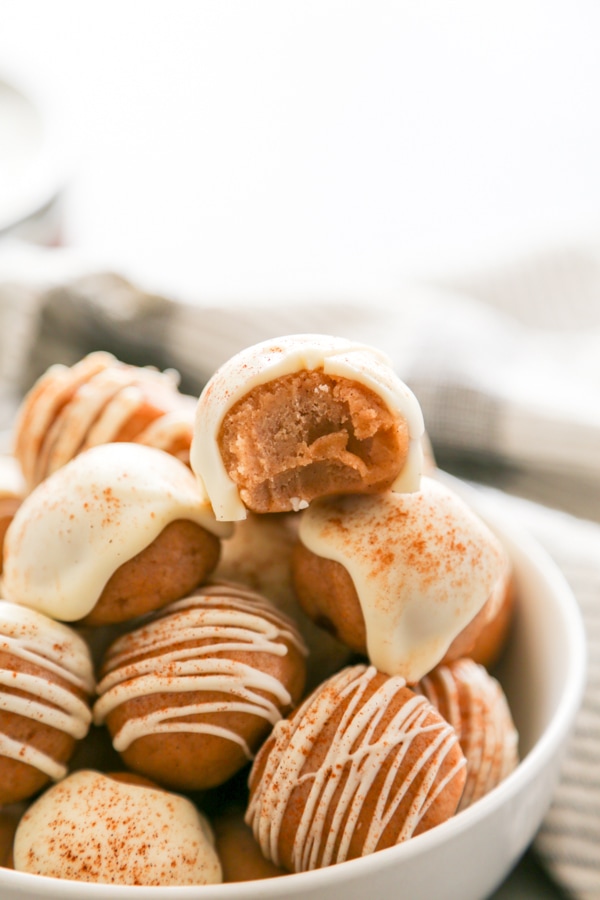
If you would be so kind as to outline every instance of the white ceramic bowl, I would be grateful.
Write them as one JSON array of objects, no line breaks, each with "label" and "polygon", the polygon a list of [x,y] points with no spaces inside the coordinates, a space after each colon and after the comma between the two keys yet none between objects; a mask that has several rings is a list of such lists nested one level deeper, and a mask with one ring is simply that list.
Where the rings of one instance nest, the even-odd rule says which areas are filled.
[{"label": "white ceramic bowl", "polygon": [[0,72],[0,239],[6,235],[43,244],[55,244],[60,238],[60,200],[67,182],[70,152],[58,120],[57,111],[51,107],[50,98],[35,86],[17,75]]},{"label": "white ceramic bowl", "polygon": [[480,900],[490,894],[505,877],[532,840],[549,805],[557,781],[562,754],[582,697],[585,673],[585,641],[578,609],[563,576],[538,545],[511,523],[496,518],[486,506],[486,518],[498,532],[514,560],[519,599],[514,629],[500,674],[520,733],[522,762],[506,781],[477,803],[435,829],[388,850],[325,869],[263,881],[201,887],[123,887],[62,881],[0,869],[0,897],[4,900],[200,900],[361,900],[368,897],[386,900],[401,897],[431,900]]}]

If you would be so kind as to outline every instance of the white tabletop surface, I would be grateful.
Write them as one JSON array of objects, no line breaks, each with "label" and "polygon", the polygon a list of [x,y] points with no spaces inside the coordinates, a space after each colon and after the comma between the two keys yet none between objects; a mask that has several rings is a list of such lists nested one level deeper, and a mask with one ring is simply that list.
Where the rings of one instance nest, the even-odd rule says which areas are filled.
[{"label": "white tabletop surface", "polygon": [[593,0],[511,0],[483,4],[474,0],[303,0],[228,0],[224,2],[106,0],[81,4],[74,0],[0,0],[0,69],[17,73],[44,95],[66,138],[71,176],[63,238],[87,252],[98,255],[164,289],[213,299],[360,292],[390,288],[404,275],[463,269],[536,245],[600,236],[600,118],[598,114],[600,5]]},{"label": "white tabletop surface", "polygon": [[[108,0],[84,3],[73,0],[0,0],[0,71],[32,89],[49,111],[69,178],[64,207],[63,240],[157,289],[202,300],[358,294],[391,289],[408,275],[435,275],[477,267],[533,247],[600,237],[600,118],[598,114],[600,5],[594,0],[505,0],[501,3],[369,0],[269,0],[209,2]],[[559,897],[529,856],[497,897]]]}]

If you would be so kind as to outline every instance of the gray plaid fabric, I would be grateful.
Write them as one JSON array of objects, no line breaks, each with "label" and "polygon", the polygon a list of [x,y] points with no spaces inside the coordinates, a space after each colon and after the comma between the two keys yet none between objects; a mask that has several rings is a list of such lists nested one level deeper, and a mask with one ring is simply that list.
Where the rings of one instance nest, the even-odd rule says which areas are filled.
[{"label": "gray plaid fabric", "polygon": [[314,298],[304,303],[273,304],[266,308],[186,303],[144,292],[117,274],[102,272],[64,253],[7,246],[0,250],[0,427],[8,423],[20,395],[52,361],[72,362],[91,349],[106,348],[127,361],[179,369],[184,390],[196,394],[215,367],[246,344],[286,333],[313,331],[336,333],[378,345],[390,354],[399,372],[419,397],[430,437],[441,467],[494,487],[496,499],[522,520],[561,566],[579,602],[588,634],[590,667],[587,689],[556,796],[535,843],[537,855],[560,889],[583,900],[600,897],[600,770],[597,762],[600,739],[600,351],[600,255],[593,250],[577,248],[515,262],[440,285],[405,285],[392,296],[341,303]]}]

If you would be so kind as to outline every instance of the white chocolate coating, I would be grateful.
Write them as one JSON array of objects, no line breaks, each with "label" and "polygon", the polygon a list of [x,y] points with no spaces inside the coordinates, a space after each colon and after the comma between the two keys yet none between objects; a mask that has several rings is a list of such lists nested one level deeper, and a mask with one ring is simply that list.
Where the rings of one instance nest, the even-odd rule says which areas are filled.
[{"label": "white chocolate coating", "polygon": [[107,582],[116,569],[150,545],[170,522],[180,519],[189,520],[218,535],[228,534],[228,528],[216,522],[204,491],[191,472],[182,462],[159,450],[137,444],[116,443],[100,445],[79,455],[39,485],[23,502],[11,524],[5,540],[4,569],[4,591],[9,600],[41,611],[52,617],[66,621],[78,621],[92,610]]},{"label": "white chocolate coating", "polygon": [[219,884],[222,879],[220,864],[215,850],[212,832],[206,819],[186,797],[145,785],[125,783],[91,770],[82,770],[72,774],[43,794],[24,814],[17,829],[14,846],[14,864],[17,871],[85,882],[153,886]]},{"label": "white chocolate coating", "polygon": [[198,402],[190,459],[192,469],[205,484],[218,519],[234,521],[245,518],[246,510],[236,485],[226,472],[218,446],[218,438],[223,418],[231,407],[253,388],[297,371],[320,369],[327,375],[342,377],[357,381],[377,394],[390,410],[401,415],[407,422],[409,437],[408,459],[393,488],[399,491],[413,491],[418,489],[422,466],[422,450],[421,439],[424,432],[423,418],[419,404],[412,392],[396,375],[387,356],[369,346],[330,336],[305,334],[287,336],[257,344],[237,354],[219,369],[207,384]]},{"label": "white chocolate coating", "polygon": [[[273,731],[275,742],[270,752],[260,781],[252,790],[246,818],[266,856],[276,864],[280,864],[278,844],[287,804],[294,788],[307,780],[311,785],[295,837],[292,854],[294,871],[303,871],[345,861],[354,830],[359,826],[367,828],[362,855],[375,851],[399,804],[419,776],[422,765],[428,767],[428,775],[417,788],[409,812],[401,826],[396,843],[411,837],[431,805],[449,783],[464,768],[465,762],[462,757],[444,778],[439,777],[440,769],[457,740],[454,730],[440,717],[435,725],[424,722],[432,709],[422,696],[413,695],[374,739],[390,703],[405,683],[401,677],[389,677],[367,701],[363,697],[376,672],[374,667],[356,666],[341,670],[304,702],[292,720],[282,720]],[[348,696],[350,701],[331,741],[324,759],[317,770],[302,772],[307,758],[336,707]],[[391,754],[393,761],[370,820],[366,821],[361,807],[382,766]],[[417,735],[425,733],[430,737],[422,757],[410,768],[403,762]],[[393,781],[404,765],[407,770],[405,778],[393,789]],[[336,796],[342,770],[349,772],[340,795]],[[324,827],[330,805],[335,807],[328,829]]]},{"label": "white chocolate coating", "polygon": [[[111,711],[127,700],[149,694],[191,692],[219,692],[227,697],[216,702],[196,701],[185,706],[163,707],[151,714],[129,719],[113,739],[114,748],[121,753],[136,739],[152,734],[182,731],[215,735],[239,744],[249,760],[253,755],[242,736],[230,728],[205,721],[181,722],[181,716],[241,712],[261,717],[273,725],[282,717],[281,709],[289,706],[293,698],[278,679],[254,666],[227,658],[227,654],[236,651],[251,654],[286,655],[287,649],[284,639],[295,646],[301,654],[307,652],[293,624],[258,595],[240,586],[225,584],[206,586],[189,597],[171,604],[156,620],[121,638],[111,647],[107,661],[109,670],[98,686],[98,699],[94,708],[94,720],[101,725]],[[184,640],[187,646],[173,649]],[[141,654],[144,658],[129,662]]]},{"label": "white chocolate coating", "polygon": [[329,498],[317,501],[301,514],[300,539],[307,548],[319,556],[337,561],[348,571],[355,587],[365,621],[369,659],[380,671],[405,677],[411,683],[418,681],[441,660],[452,642],[482,607],[505,570],[505,553],[499,542],[474,512],[451,489],[424,475],[419,492],[401,494],[390,492],[377,496]]},{"label": "white chocolate coating", "polygon": [[[33,610],[0,600],[0,650],[55,675],[89,696],[94,690],[93,666],[90,653],[86,644],[72,629]],[[67,733],[76,739],[82,739],[87,734],[92,717],[89,705],[68,689],[40,675],[21,672],[15,667],[0,670],[0,708]],[[30,745],[0,733],[0,754],[33,766],[55,780],[65,776],[66,766]],[[4,692],[3,688],[13,688],[26,692],[27,696]]]}]

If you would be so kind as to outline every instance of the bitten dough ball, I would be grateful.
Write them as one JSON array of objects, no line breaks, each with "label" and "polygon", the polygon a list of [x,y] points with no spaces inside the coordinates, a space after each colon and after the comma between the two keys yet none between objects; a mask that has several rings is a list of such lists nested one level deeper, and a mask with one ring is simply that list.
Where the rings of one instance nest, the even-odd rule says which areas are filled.
[{"label": "bitten dough ball", "polygon": [[87,645],[71,628],[50,619],[41,613],[0,600],[0,804],[10,804],[30,797],[51,780],[59,780],[67,773],[67,764],[77,745],[87,734],[91,721],[90,697],[94,690],[93,665]]},{"label": "bitten dough ball", "polygon": [[392,486],[400,490],[415,490],[421,472],[423,423],[420,407],[412,392],[397,378],[388,357],[368,346],[325,335],[291,335],[249,347],[223,365],[208,382],[198,401],[190,459],[193,470],[205,484],[218,520],[243,520],[248,509],[261,514],[302,509],[316,497],[338,493],[374,493]]},{"label": "bitten dough ball", "polygon": [[72,366],[54,365],[39,379],[24,398],[19,409],[14,431],[15,454],[21,465],[30,490],[79,453],[93,446],[117,441],[136,442],[169,452],[187,464],[192,437],[195,400],[178,392],[176,373],[122,363],[109,353],[100,351],[89,354]]},{"label": "bitten dough ball", "polygon": [[91,770],[82,770],[72,774],[40,796],[24,814],[16,831],[14,847],[14,866],[17,871],[77,881],[127,885],[195,885],[221,883],[221,870],[209,824],[190,800],[158,788],[119,779]]},{"label": "bitten dough ball", "polygon": [[430,829],[455,814],[464,785],[467,766],[455,732],[426,699],[407,688],[404,679],[379,673],[373,667],[357,666],[345,668],[312,693],[291,717],[278,723],[258,754],[250,775],[250,798],[246,818],[266,858],[290,871],[299,872],[330,865],[386,848]]},{"label": "bitten dough ball", "polygon": [[93,715],[97,723],[105,722],[126,765],[164,785],[181,790],[198,790],[222,784],[249,761],[274,724],[301,698],[305,680],[305,647],[294,625],[265,600],[242,586],[215,584],[199,589],[196,593],[161,610],[152,620],[118,639],[106,652]]},{"label": "bitten dough ball", "polygon": [[7,534],[4,549],[4,593],[13,602],[34,608],[58,620],[96,625],[122,622],[151,611],[188,593],[215,568],[220,553],[220,536],[229,532],[229,527],[215,522],[207,497],[186,465],[160,450],[132,443],[105,444],[84,452],[53,474],[28,495],[15,515]]},{"label": "bitten dough ball", "polygon": [[[509,561],[503,547],[486,525],[451,489],[428,477],[422,478],[420,491],[402,494],[389,491],[374,497],[346,496],[315,501],[302,515],[298,541],[293,560],[293,580],[300,603],[309,616],[326,626],[356,652],[366,654],[379,671],[403,676],[413,684],[451,652],[452,645],[473,622],[491,596],[496,604],[495,586],[505,574]],[[477,631],[495,610],[489,607],[477,623]],[[469,644],[473,643],[477,634],[468,634]]]}]

